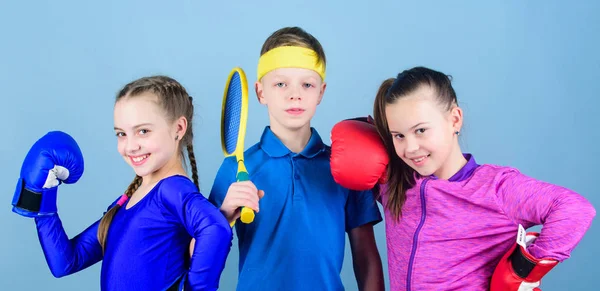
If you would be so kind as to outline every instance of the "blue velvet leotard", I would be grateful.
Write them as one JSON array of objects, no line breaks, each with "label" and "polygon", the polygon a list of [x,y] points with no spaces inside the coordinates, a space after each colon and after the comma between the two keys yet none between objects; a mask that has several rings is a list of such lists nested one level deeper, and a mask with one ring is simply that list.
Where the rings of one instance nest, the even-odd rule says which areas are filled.
[{"label": "blue velvet leotard", "polygon": [[[162,180],[141,200],[129,209],[124,206],[118,210],[110,226],[104,256],[97,238],[99,220],[74,238],[68,239],[58,215],[35,218],[38,234],[46,260],[53,275],[59,277],[75,273],[103,259],[101,273],[101,289],[106,291],[121,290],[165,290],[186,274],[186,290],[216,290],[232,241],[232,231],[224,216],[203,195],[199,194],[196,187],[186,176],[172,176]],[[193,256],[189,259],[189,244],[193,236],[196,240]]]}]

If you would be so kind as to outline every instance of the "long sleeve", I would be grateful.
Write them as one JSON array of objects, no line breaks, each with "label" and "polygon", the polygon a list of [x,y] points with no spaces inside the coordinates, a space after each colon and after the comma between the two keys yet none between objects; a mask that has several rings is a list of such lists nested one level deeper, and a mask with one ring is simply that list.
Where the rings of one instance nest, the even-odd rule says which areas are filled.
[{"label": "long sleeve", "polygon": [[57,278],[72,274],[88,267],[100,261],[103,257],[101,247],[97,239],[98,221],[73,238],[69,239],[63,227],[58,214],[55,215],[35,218],[38,235],[39,240],[48,265],[52,274]]},{"label": "long sleeve", "polygon": [[230,185],[236,181],[236,167],[235,167],[237,163],[234,157],[228,157],[230,158],[225,158],[217,172],[211,191],[208,198],[210,202],[218,208],[220,208],[224,200]]},{"label": "long sleeve", "polygon": [[217,290],[222,272],[228,255],[232,245],[232,231],[227,221],[217,208],[208,201],[203,195],[185,187],[182,183],[172,183],[177,185],[162,186],[165,190],[161,195],[164,209],[179,221],[196,241],[186,281],[186,290]]},{"label": "long sleeve", "polygon": [[575,248],[591,225],[596,212],[591,203],[582,196],[569,189],[534,179],[523,174],[513,169],[502,174],[499,178],[498,199],[505,214],[516,223],[522,224],[526,228],[536,225],[543,225],[539,238],[527,249],[535,258],[551,258],[561,262],[570,257],[571,251]]}]

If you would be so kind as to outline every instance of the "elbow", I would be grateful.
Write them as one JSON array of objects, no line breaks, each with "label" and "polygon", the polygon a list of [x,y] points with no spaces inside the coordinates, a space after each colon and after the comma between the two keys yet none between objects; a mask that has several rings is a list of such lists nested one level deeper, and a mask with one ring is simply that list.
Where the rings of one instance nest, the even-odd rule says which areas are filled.
[{"label": "elbow", "polygon": [[576,213],[575,215],[582,226],[585,226],[587,230],[591,225],[592,222],[596,215],[596,210],[592,204],[586,199],[582,197],[584,196],[580,196],[581,198],[578,203],[573,205],[577,205],[574,209]]},{"label": "elbow", "polygon": [[229,224],[226,219],[223,219],[217,226],[217,230],[221,239],[221,240],[230,242],[231,244],[233,237],[233,232],[232,228]]},{"label": "elbow", "polygon": [[52,268],[51,266],[50,270],[52,274],[55,278],[61,278],[66,276],[70,274],[66,268]]},{"label": "elbow", "polygon": [[52,261],[47,261],[49,269],[52,275],[56,278],[61,278],[69,275],[73,273],[73,265],[65,261],[59,260],[50,260]]},{"label": "elbow", "polygon": [[582,217],[583,218],[587,221],[591,222],[596,215],[596,211],[594,207],[589,200],[588,200],[584,198],[581,200],[583,200],[578,207]]},{"label": "elbow", "polygon": [[586,206],[584,211],[583,212],[585,213],[586,217],[589,221],[591,224],[591,221],[595,218],[596,214],[596,211],[592,204],[589,201]]}]

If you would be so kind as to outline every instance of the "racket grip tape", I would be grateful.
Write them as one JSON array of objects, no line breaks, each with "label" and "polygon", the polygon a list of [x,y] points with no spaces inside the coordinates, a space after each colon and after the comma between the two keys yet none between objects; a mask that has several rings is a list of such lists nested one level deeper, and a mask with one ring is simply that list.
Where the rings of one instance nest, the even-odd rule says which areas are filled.
[{"label": "racket grip tape", "polygon": [[[249,224],[247,223],[252,223],[255,217],[255,214],[252,208],[244,207],[241,209],[241,213],[240,220],[244,223]],[[249,176],[248,172],[242,170],[237,173],[237,177],[236,177],[238,182],[244,181],[248,181],[249,180]]]}]

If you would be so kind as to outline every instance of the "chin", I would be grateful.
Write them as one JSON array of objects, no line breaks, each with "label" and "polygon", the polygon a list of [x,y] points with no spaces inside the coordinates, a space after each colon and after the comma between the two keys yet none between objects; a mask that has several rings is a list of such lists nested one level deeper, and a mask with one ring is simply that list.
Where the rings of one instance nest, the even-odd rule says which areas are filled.
[{"label": "chin", "polygon": [[152,165],[151,165],[146,164],[141,166],[135,167],[132,164],[132,167],[136,175],[143,177],[150,175],[155,172],[156,172],[157,168]]},{"label": "chin", "polygon": [[133,168],[136,175],[142,177],[149,175],[150,171],[146,170],[147,169]]},{"label": "chin", "polygon": [[430,176],[434,174],[434,171],[423,170],[419,171],[415,170],[418,174],[425,177]]},{"label": "chin", "polygon": [[308,121],[300,120],[295,120],[297,121],[287,122],[284,126],[290,130],[299,130],[301,129],[309,126],[309,122]]}]

